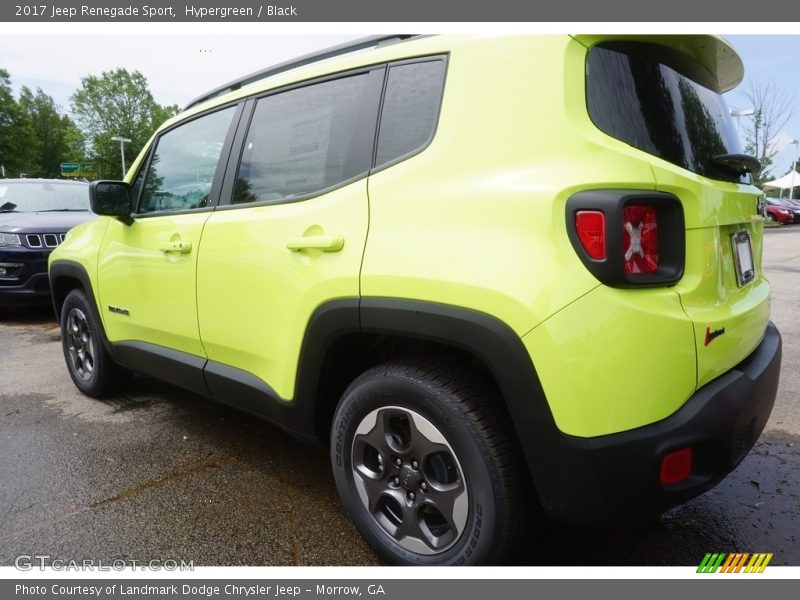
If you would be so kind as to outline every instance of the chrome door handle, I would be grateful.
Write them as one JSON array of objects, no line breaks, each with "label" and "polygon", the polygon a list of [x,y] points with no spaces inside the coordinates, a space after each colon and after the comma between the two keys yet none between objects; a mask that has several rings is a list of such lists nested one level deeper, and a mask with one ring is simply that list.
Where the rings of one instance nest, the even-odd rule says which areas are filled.
[{"label": "chrome door handle", "polygon": [[192,243],[189,241],[178,240],[180,241],[171,241],[160,245],[159,250],[166,253],[174,253],[187,254],[191,252],[192,248]]},{"label": "chrome door handle", "polygon": [[313,236],[305,236],[290,238],[286,243],[287,250],[298,251],[308,249],[314,249],[326,252],[338,252],[344,247],[344,237],[337,235],[315,235]]}]

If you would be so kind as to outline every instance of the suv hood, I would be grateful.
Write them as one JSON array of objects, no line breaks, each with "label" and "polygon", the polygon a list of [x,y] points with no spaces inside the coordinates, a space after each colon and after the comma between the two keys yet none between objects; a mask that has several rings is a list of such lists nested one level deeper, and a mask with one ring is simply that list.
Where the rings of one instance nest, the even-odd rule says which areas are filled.
[{"label": "suv hood", "polygon": [[0,231],[9,233],[48,232],[62,232],[96,217],[95,213],[88,211],[70,212],[0,213]]}]

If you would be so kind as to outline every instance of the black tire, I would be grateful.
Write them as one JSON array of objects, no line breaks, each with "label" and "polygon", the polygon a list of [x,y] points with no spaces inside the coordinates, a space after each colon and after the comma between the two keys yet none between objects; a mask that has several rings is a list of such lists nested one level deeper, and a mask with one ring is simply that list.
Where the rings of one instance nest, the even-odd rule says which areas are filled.
[{"label": "black tire", "polygon": [[82,290],[74,289],[67,296],[63,304],[60,317],[62,348],[69,373],[76,387],[86,395],[98,398],[106,397],[117,392],[128,382],[130,375],[128,371],[116,364],[105,348],[102,326],[93,306],[87,299]]},{"label": "black tire", "polygon": [[532,509],[529,478],[509,419],[492,384],[458,364],[434,360],[397,360],[371,369],[359,376],[346,390],[335,412],[331,434],[331,457],[336,484],[347,512],[366,541],[387,563],[405,565],[508,564],[525,535]]}]

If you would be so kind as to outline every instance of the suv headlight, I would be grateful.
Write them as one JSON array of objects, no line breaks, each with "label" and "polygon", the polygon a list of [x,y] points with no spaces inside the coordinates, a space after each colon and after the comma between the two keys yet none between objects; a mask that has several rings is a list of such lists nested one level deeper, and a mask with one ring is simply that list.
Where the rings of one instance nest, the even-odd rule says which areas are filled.
[{"label": "suv headlight", "polygon": [[14,245],[21,246],[21,242],[20,238],[18,234],[6,233],[0,233],[0,247],[10,246]]}]

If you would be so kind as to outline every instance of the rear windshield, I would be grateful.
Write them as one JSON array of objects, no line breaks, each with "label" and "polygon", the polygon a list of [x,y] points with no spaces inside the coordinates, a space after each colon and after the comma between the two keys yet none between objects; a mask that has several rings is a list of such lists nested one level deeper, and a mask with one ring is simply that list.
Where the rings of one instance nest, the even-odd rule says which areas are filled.
[{"label": "rear windshield", "polygon": [[586,70],[588,112],[595,125],[604,132],[637,148],[701,175],[720,180],[750,183],[750,175],[739,176],[714,164],[711,159],[716,155],[742,153],[741,144],[722,95],[695,81],[707,75],[698,65],[657,46],[633,43],[617,44],[612,43],[595,46],[589,51]]}]

